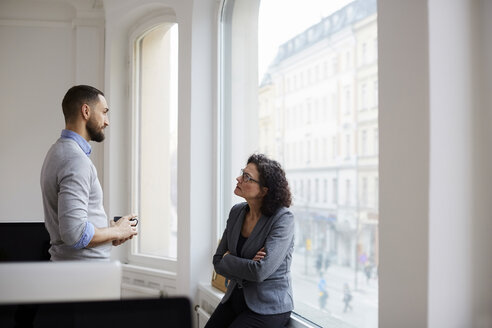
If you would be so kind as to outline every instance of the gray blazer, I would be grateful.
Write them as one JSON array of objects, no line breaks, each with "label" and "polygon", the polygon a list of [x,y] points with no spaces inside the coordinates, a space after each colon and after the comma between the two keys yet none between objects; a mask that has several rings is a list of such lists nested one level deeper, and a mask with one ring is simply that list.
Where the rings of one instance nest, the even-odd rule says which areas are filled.
[{"label": "gray blazer", "polygon": [[[226,293],[221,302],[222,304],[228,300],[236,286],[243,288],[246,303],[252,311],[262,314],[278,314],[293,310],[293,297],[290,270],[294,241],[294,219],[292,213],[286,208],[280,208],[275,214],[270,217],[262,215],[244,245],[240,254],[236,254],[236,248],[246,212],[247,202],[234,205],[230,212],[225,231],[213,259],[215,271],[230,280]],[[260,261],[251,260],[262,247],[265,247],[266,256]],[[223,257],[227,251],[231,253]]]}]

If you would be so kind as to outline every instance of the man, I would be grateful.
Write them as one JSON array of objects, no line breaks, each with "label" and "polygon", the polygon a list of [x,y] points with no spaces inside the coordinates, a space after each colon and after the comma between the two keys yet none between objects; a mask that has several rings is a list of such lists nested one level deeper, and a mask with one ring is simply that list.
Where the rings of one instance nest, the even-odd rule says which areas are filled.
[{"label": "man", "polygon": [[60,137],[47,153],[41,172],[41,184],[45,221],[45,225],[50,235],[51,243],[50,251],[52,261],[69,260],[109,260],[111,245],[119,245],[136,235],[136,221],[132,220],[136,215],[128,215],[115,222],[109,223],[103,207],[103,193],[97,175],[96,169],[89,157],[91,150],[90,141],[102,142],[105,138],[104,130],[109,124],[107,113],[109,109],[103,93],[94,87],[83,85],[71,87],[66,93],[62,102],[62,107],[66,125]]}]

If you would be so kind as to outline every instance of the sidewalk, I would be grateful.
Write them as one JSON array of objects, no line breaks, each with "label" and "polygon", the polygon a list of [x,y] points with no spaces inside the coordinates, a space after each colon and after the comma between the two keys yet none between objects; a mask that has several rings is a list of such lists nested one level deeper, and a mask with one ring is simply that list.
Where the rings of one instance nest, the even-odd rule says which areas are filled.
[{"label": "sidewalk", "polygon": [[[298,254],[294,253],[291,269],[293,281],[295,312],[311,319],[316,323],[324,327],[351,328],[377,328],[378,324],[377,320],[378,316],[378,280],[373,278],[368,282],[363,272],[359,271],[357,275],[357,289],[354,289],[355,280],[356,278],[354,270],[355,269],[336,265],[332,265],[324,272],[324,276],[328,289],[329,298],[324,309],[320,309],[318,284],[320,276],[315,267],[313,259],[308,259],[306,264],[304,254]],[[344,312],[343,291],[343,285],[348,282],[352,295],[351,310]]]}]

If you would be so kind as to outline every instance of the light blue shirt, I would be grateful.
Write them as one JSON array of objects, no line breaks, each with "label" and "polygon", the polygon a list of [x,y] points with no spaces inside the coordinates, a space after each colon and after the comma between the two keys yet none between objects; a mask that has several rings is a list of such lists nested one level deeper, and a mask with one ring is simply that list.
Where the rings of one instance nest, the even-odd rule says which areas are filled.
[{"label": "light blue shirt", "polygon": [[89,143],[81,136],[77,133],[73,131],[65,129],[63,129],[61,133],[61,137],[71,139],[77,142],[77,143],[88,157],[91,153],[91,147]]},{"label": "light blue shirt", "polygon": [[[77,143],[88,157],[91,153],[91,147],[89,143],[81,136],[77,133],[71,130],[63,129],[61,133],[61,138],[72,139]],[[95,228],[93,224],[87,221],[82,235],[79,241],[71,247],[76,249],[80,249],[84,248],[89,244],[93,237],[95,233]]]}]

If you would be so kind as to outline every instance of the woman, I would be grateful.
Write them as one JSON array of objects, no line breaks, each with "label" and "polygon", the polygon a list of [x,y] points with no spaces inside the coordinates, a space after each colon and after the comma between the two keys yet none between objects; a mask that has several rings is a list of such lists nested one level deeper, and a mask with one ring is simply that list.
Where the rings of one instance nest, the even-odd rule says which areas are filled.
[{"label": "woman", "polygon": [[241,170],[234,193],[247,201],[237,204],[231,209],[225,230],[213,259],[215,271],[231,280],[225,295],[207,323],[206,328],[225,327],[285,327],[288,323],[293,306],[292,284],[290,270],[294,239],[294,219],[292,213],[287,209],[291,204],[291,196],[285,174],[279,163],[261,154],[254,154],[248,158],[246,169]]}]

